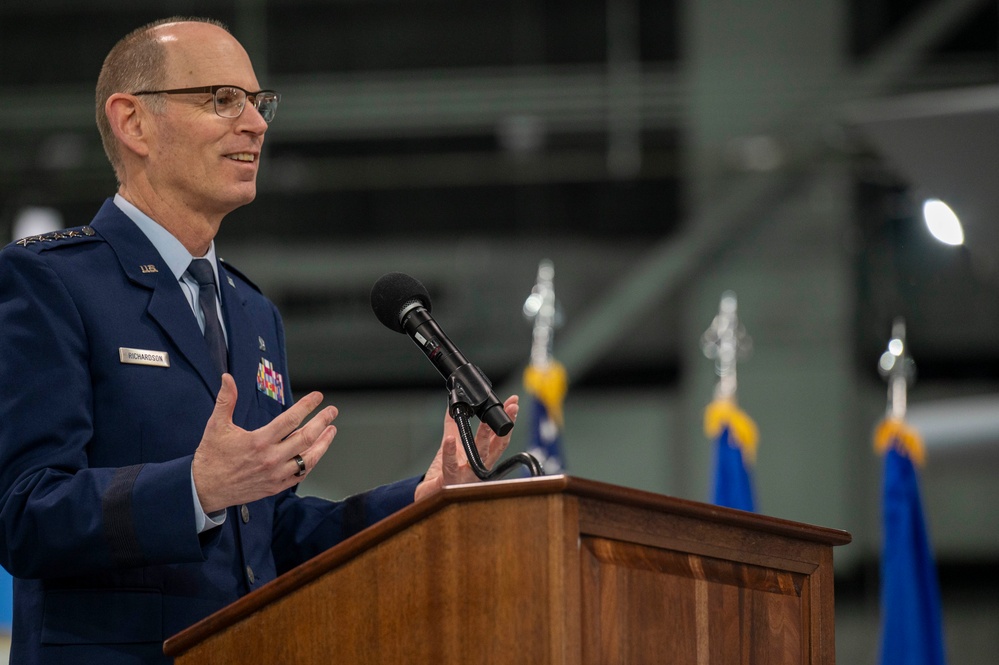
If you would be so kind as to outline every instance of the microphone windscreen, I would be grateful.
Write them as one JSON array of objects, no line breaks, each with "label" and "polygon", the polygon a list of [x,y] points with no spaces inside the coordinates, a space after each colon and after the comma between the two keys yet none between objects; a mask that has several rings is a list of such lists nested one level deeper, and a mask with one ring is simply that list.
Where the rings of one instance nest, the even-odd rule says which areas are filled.
[{"label": "microphone windscreen", "polygon": [[371,292],[371,306],[376,316],[384,325],[397,332],[404,333],[401,321],[401,313],[409,305],[417,301],[430,313],[431,303],[429,293],[422,283],[407,274],[395,272],[384,275],[375,282]]}]

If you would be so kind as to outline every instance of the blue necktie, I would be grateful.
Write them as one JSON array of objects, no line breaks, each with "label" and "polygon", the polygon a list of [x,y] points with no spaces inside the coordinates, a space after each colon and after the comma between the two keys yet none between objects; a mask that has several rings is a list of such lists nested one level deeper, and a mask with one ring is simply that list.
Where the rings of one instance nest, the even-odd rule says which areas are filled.
[{"label": "blue necktie", "polygon": [[223,331],[217,314],[215,274],[208,259],[194,259],[186,272],[199,284],[199,304],[205,320],[205,328],[204,333],[211,357],[219,376],[227,370],[227,348]]}]

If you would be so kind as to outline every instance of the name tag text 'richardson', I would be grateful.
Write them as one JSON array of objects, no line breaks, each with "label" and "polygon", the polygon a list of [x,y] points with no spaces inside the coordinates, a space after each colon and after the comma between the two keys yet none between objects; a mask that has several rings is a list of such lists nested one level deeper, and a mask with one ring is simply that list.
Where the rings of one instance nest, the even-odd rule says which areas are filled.
[{"label": "name tag text 'richardson'", "polygon": [[119,352],[120,362],[126,364],[133,364],[163,367],[170,367],[168,352],[120,347]]}]

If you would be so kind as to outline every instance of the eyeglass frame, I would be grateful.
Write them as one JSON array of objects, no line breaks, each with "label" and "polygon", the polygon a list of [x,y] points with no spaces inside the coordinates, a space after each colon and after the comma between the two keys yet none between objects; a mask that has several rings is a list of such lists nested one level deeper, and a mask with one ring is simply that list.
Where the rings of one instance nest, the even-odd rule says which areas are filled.
[{"label": "eyeglass frame", "polygon": [[[251,92],[239,86],[229,84],[162,90],[146,90],[130,93],[134,95],[169,94],[184,94],[211,93],[214,111],[220,118],[233,119],[241,116],[247,101],[259,111],[259,96],[265,93],[274,95],[275,107],[270,119],[263,117],[269,125],[276,113],[276,105],[280,102],[281,94],[273,90],[262,90]],[[233,116],[223,116],[218,110],[216,94],[222,88],[231,88],[243,92],[245,96],[245,101],[240,107],[239,113]]]}]

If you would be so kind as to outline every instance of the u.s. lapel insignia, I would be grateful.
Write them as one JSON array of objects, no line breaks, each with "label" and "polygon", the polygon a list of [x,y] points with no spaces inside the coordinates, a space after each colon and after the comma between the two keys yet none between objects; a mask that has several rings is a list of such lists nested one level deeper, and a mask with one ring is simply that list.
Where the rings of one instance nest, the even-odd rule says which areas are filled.
[{"label": "u.s. lapel insignia", "polygon": [[144,265],[140,265],[140,271],[144,274],[157,273],[158,271],[155,265],[151,264]]},{"label": "u.s. lapel insignia", "polygon": [[283,405],[285,404],[283,378],[281,374],[275,370],[272,363],[265,358],[261,358],[258,368],[257,381],[257,389]]}]

